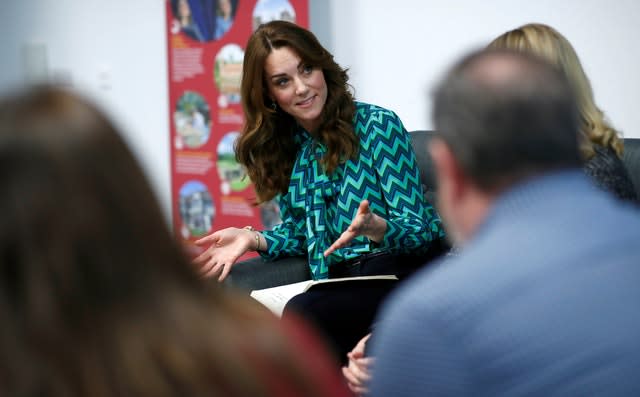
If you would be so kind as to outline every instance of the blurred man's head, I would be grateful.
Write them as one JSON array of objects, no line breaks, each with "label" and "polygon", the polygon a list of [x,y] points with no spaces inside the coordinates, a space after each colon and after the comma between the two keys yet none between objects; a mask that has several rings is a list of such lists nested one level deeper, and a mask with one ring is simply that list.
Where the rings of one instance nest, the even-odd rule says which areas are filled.
[{"label": "blurred man's head", "polygon": [[578,147],[578,122],[574,95],[566,79],[554,67],[542,60],[529,55],[514,52],[485,50],[471,54],[453,67],[435,91],[433,118],[438,136],[430,146],[438,179],[439,208],[455,243],[461,243],[468,239],[484,216],[493,197],[514,184],[536,175],[555,170],[578,167],[581,163]]}]

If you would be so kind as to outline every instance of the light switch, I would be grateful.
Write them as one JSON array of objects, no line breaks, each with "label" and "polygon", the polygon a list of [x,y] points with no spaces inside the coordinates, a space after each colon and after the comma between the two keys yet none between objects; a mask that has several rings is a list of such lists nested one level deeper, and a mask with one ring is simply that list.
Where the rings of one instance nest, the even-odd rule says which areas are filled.
[{"label": "light switch", "polygon": [[26,83],[31,84],[44,83],[48,81],[49,77],[49,72],[47,48],[46,44],[42,42],[28,42],[23,45],[23,64],[24,78]]}]

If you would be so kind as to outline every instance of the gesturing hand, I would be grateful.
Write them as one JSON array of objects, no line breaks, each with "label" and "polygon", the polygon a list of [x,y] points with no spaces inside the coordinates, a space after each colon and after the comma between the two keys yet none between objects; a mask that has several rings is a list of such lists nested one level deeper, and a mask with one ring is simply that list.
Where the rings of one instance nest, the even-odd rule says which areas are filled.
[{"label": "gesturing hand", "polygon": [[337,249],[341,248],[349,244],[355,237],[363,235],[369,238],[370,240],[378,242],[382,240],[386,231],[387,225],[385,220],[379,216],[371,212],[368,200],[363,200],[360,205],[356,214],[352,222],[345,232],[324,252],[324,256],[328,256]]},{"label": "gesturing hand", "polygon": [[374,360],[372,357],[365,357],[364,353],[366,343],[372,334],[368,334],[358,342],[352,351],[347,354],[349,360],[348,365],[342,368],[343,376],[345,377],[348,386],[352,392],[359,396],[368,393],[368,384],[371,378],[370,370]]},{"label": "gesturing hand", "polygon": [[209,277],[218,274],[218,281],[223,281],[229,273],[231,268],[238,258],[249,250],[253,241],[253,232],[244,229],[234,228],[227,228],[216,232],[196,241],[195,244],[199,245],[210,244],[208,248],[192,261],[200,268],[200,273],[205,277]]}]

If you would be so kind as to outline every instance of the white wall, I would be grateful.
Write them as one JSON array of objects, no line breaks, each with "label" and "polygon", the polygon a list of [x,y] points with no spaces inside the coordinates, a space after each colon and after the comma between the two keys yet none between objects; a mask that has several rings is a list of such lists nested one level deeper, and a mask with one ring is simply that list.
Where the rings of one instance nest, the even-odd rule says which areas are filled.
[{"label": "white wall", "polygon": [[428,1],[424,0],[312,0],[311,28],[331,50],[339,63],[350,68],[351,81],[359,99],[389,107],[400,115],[408,129],[431,129],[429,92],[448,66],[467,51],[485,45],[492,39],[505,31],[529,22],[542,22],[555,27],[573,44],[593,85],[597,104],[609,117],[614,126],[622,131],[625,137],[640,137],[640,67],[640,3],[636,0],[539,0],[535,1],[501,0],[478,1],[472,0]]},{"label": "white wall", "polygon": [[168,116],[167,47],[164,16],[165,4],[163,0],[21,0],[2,3],[3,22],[0,26],[0,94],[23,84],[26,70],[23,49],[33,44],[42,45],[46,48],[48,72],[51,79],[67,81],[84,94],[94,98],[126,134],[127,139],[149,176],[168,218],[170,211],[169,122]]},{"label": "white wall", "polygon": [[[544,22],[556,27],[573,43],[593,84],[597,102],[626,137],[640,137],[640,112],[636,108],[640,103],[640,47],[636,41],[640,36],[640,3],[635,0],[540,0],[536,1],[496,0],[485,1],[465,0],[434,1],[430,0],[310,0],[311,28],[342,65],[350,67],[351,82],[355,86],[358,99],[389,107],[400,115],[409,129],[432,129],[428,111],[430,104],[428,92],[450,64],[468,50],[483,45],[502,32],[527,22]],[[0,26],[0,94],[24,80],[25,68],[22,53],[23,45],[40,43],[46,47],[48,72],[55,79],[70,80],[75,87],[95,98],[122,128],[152,181],[168,217],[170,213],[169,127],[164,0],[21,0],[2,3],[3,22]]]}]

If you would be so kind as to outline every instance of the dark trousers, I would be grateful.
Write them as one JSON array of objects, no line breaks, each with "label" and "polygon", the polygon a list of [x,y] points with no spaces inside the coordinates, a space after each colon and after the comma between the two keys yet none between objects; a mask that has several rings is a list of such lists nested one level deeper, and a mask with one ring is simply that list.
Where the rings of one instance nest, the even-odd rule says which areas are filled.
[{"label": "dark trousers", "polygon": [[[307,291],[292,298],[285,307],[283,317],[291,315],[304,318],[319,331],[342,364],[347,362],[346,354],[353,349],[357,342],[369,332],[381,304],[386,297],[400,282],[393,280],[368,280],[319,284]],[[402,255],[374,253],[364,255],[360,258],[331,266],[330,271],[330,278],[393,274],[397,275],[400,280],[406,279],[409,275],[419,268],[430,258]]]}]

